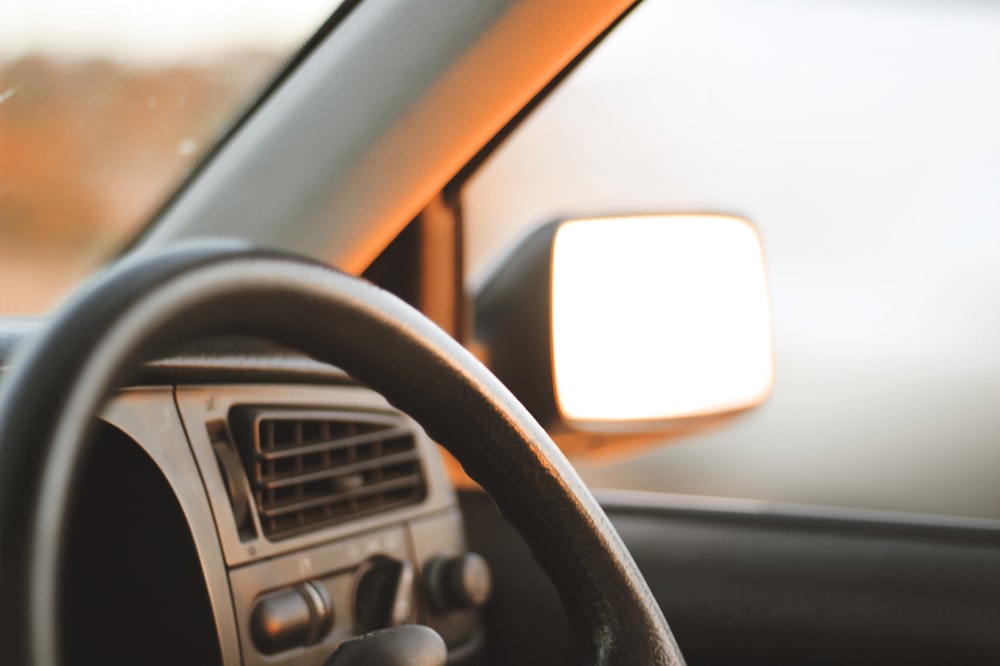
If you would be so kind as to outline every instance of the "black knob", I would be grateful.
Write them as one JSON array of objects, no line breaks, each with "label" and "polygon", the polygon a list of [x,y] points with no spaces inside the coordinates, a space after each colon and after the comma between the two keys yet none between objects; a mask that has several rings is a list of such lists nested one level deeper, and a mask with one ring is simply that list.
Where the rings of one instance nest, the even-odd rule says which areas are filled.
[{"label": "black knob", "polygon": [[413,568],[410,563],[383,556],[378,556],[368,561],[359,569],[355,593],[355,617],[357,629],[363,633],[411,622],[414,616],[413,591]]},{"label": "black knob", "polygon": [[296,647],[315,644],[328,632],[334,620],[328,592],[323,585],[307,582],[298,586],[265,595],[257,601],[251,616],[251,634],[258,649],[265,654],[272,654]]},{"label": "black knob", "polygon": [[474,553],[468,553],[461,555],[435,557],[424,566],[424,582],[429,604],[432,610],[440,613],[453,610],[477,608],[485,604],[489,598],[492,588],[492,578],[489,566],[482,557]]}]

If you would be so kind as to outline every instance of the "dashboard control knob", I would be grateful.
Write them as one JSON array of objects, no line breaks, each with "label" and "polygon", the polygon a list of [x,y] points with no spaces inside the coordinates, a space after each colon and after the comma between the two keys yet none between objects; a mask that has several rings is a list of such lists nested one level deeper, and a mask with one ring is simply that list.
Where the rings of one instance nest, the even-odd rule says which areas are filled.
[{"label": "dashboard control knob", "polygon": [[492,575],[488,564],[482,557],[474,553],[466,553],[461,555],[434,557],[424,566],[424,581],[425,589],[431,609],[440,613],[454,610],[477,608],[485,604],[492,592]]},{"label": "dashboard control knob", "polygon": [[262,653],[270,655],[293,648],[317,643],[329,630],[333,623],[333,614],[328,593],[322,584],[307,582],[294,587],[267,594],[259,598],[253,609],[250,622],[251,634],[255,644]]},{"label": "dashboard control knob", "polygon": [[410,622],[414,617],[413,567],[410,563],[383,556],[378,556],[366,562],[359,570],[355,593],[355,618],[357,627],[361,633],[369,632]]}]

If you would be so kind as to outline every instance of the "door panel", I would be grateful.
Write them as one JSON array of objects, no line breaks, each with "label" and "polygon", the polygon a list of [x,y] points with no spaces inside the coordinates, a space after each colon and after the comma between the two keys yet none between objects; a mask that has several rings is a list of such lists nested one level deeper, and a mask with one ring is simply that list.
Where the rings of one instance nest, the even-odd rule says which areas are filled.
[{"label": "door panel", "polygon": [[[604,499],[605,508],[650,584],[690,664],[919,663],[1000,664],[1000,531],[984,525],[938,524],[837,515],[729,510],[665,501],[641,504],[618,498]],[[471,547],[487,557],[494,569],[496,594],[487,611],[489,652],[497,663],[575,664],[569,629],[555,592],[518,536],[483,494],[465,493],[461,496]]]}]

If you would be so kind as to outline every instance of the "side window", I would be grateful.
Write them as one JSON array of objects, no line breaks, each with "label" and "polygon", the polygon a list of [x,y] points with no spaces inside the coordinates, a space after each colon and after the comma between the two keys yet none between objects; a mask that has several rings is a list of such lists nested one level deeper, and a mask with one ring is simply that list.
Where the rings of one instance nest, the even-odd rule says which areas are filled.
[{"label": "side window", "polygon": [[611,463],[583,459],[578,465],[591,485],[745,498],[1000,518],[1000,135],[1000,5],[974,2],[812,2],[713,0],[698,3],[646,0],[483,165],[463,192],[470,286],[483,278],[490,264],[529,228],[558,217],[647,212],[718,212],[742,215],[756,224],[763,238],[771,289],[776,361],[775,392],[766,404],[715,431],[675,440],[650,454]]}]

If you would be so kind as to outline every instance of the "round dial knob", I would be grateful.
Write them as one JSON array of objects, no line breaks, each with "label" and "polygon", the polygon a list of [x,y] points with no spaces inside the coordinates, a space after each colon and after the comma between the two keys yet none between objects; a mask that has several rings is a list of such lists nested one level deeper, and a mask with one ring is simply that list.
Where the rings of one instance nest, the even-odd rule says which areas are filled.
[{"label": "round dial knob", "polygon": [[323,585],[315,582],[307,582],[294,587],[267,594],[256,601],[251,617],[251,633],[258,649],[266,655],[318,642],[329,630],[333,623],[333,614],[328,593]]},{"label": "round dial knob", "polygon": [[439,613],[453,610],[477,608],[486,603],[492,590],[492,578],[489,566],[482,557],[474,553],[467,553],[460,555],[435,557],[424,566],[424,579],[425,589],[431,609]]}]

